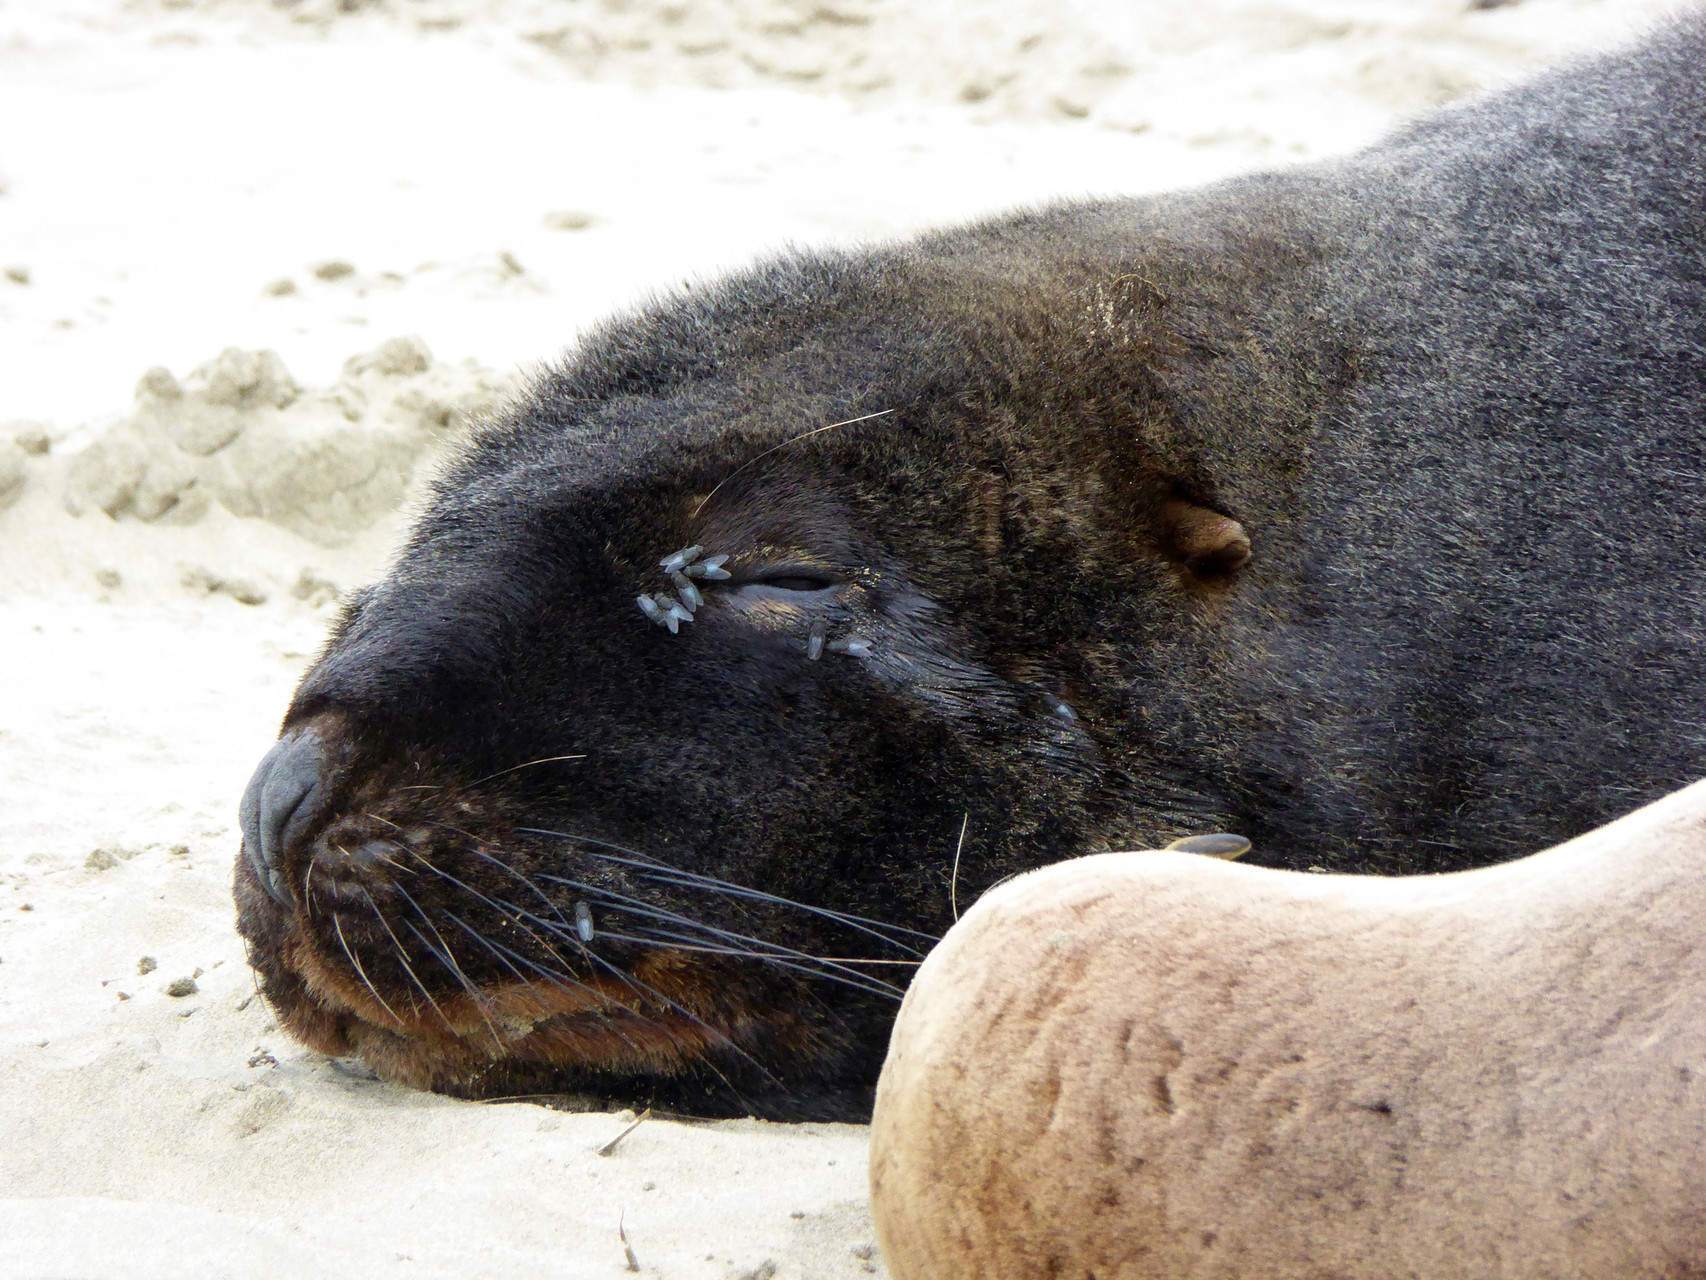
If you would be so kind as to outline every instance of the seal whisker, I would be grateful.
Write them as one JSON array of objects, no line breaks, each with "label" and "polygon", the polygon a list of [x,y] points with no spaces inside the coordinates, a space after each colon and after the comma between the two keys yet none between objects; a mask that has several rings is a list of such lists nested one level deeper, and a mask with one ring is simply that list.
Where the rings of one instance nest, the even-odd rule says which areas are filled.
[{"label": "seal whisker", "polygon": [[[525,874],[474,845],[470,845],[468,851],[517,879],[546,905],[565,926],[570,922],[562,914],[556,903]],[[591,940],[583,937],[582,942]]]},{"label": "seal whisker", "polygon": [[303,909],[305,918],[312,919],[314,915],[312,901],[311,878],[318,855],[317,848],[310,856],[307,866],[304,871],[303,880]]},{"label": "seal whisker", "polygon": [[406,1023],[379,994],[376,988],[369,978],[344,937],[335,910],[331,916],[335,933],[346,956],[364,985],[378,1003],[392,1019],[399,1029],[406,1027]]},{"label": "seal whisker", "polygon": [[954,854],[950,880],[950,901],[953,918],[957,923],[959,917],[957,906],[957,882],[961,855],[969,823],[969,810],[964,814]]},{"label": "seal whisker", "polygon": [[749,467],[790,444],[834,429],[885,416],[895,412],[894,408],[889,408],[802,432],[762,452],[741,465],[724,477],[699,502],[693,513],[693,518],[697,519],[711,499],[727,483]]},{"label": "seal whisker", "polygon": [[[855,985],[871,983],[884,989],[882,993],[897,996],[903,994],[899,988],[853,970],[838,974],[828,970],[843,967],[840,961],[788,948],[759,939],[749,939],[737,934],[726,934],[730,939],[749,942],[755,946],[769,949],[755,951],[708,942],[690,935],[641,926],[654,935],[693,944],[691,949],[719,952],[731,956],[761,959],[828,979]],[[648,915],[654,914],[619,907],[613,909],[619,914]],[[613,938],[618,936],[606,930],[604,935]],[[799,961],[809,962],[812,967],[802,966]]]},{"label": "seal whisker", "polygon": [[601,860],[680,878],[681,887],[701,887],[797,909],[842,923],[919,956],[923,953],[876,930],[887,930],[919,938],[933,945],[940,939],[938,935],[804,903],[676,867],[632,849],[588,836],[536,828],[517,828],[518,833],[572,840],[578,843],[615,851],[619,856],[587,850],[589,854]]},{"label": "seal whisker", "polygon": [[[475,898],[483,902],[514,923],[518,923],[513,917],[518,916],[537,923],[554,936],[566,936],[554,925],[525,911],[516,905],[505,900],[492,898],[439,868],[417,852],[411,851],[429,870],[451,882]],[[566,988],[573,987],[586,993],[593,998],[595,1002],[591,1011],[595,1012],[602,1018],[633,1048],[637,1048],[615,1024],[607,1010],[599,1008],[599,1003],[608,1001],[608,997],[594,988],[566,974],[554,974],[542,968],[518,953],[511,951],[513,955]],[[567,969],[568,965],[543,938],[524,924],[517,924],[532,940]],[[526,877],[512,868],[504,867],[508,870],[536,893],[555,911],[555,905]],[[668,1031],[662,1024],[640,1012],[631,1008],[626,1011],[661,1030]],[[579,949],[585,957],[599,963],[606,963],[582,944]],[[505,865],[476,849],[472,850],[500,866]],[[537,986],[517,973],[517,977],[527,985],[537,990]],[[482,935],[478,935],[475,940],[492,945]],[[460,920],[451,913],[446,912],[447,917],[462,924]],[[419,904],[413,904],[411,899],[411,904],[416,906],[417,913],[421,911]],[[463,980],[465,986],[469,985],[465,976]],[[460,969],[456,969],[458,976],[462,977]],[[444,942],[443,936],[439,933],[440,941]],[[427,922],[430,928],[432,923],[428,918]],[[450,950],[445,942],[446,953]],[[421,912],[424,919],[426,913]],[[494,1027],[493,1035],[497,1035]],[[435,935],[439,932],[434,928]],[[469,928],[464,924],[463,929]]]},{"label": "seal whisker", "polygon": [[[518,927],[531,939],[542,946],[547,946],[525,923],[521,923],[516,917],[523,914],[514,904],[488,896],[433,864],[416,852],[416,856],[430,870],[460,888],[472,897],[496,910],[499,915]],[[469,927],[451,912],[445,910],[444,915],[467,930]],[[516,976],[527,986],[536,986],[533,982],[517,972]],[[471,934],[477,941],[486,942],[483,935]],[[572,984],[574,979],[567,979]]]},{"label": "seal whisker", "polygon": [[439,945],[435,946],[406,918],[400,921],[439,963],[456,978],[495,1037],[497,1032],[487,1013],[487,1000],[468,978],[454,959],[447,941],[418,905],[410,903],[438,940]]},{"label": "seal whisker", "polygon": [[[642,925],[642,933],[638,936],[615,933],[607,930],[605,936],[615,940],[653,945],[660,940],[667,940],[674,949],[737,958],[755,959],[813,977],[839,983],[853,989],[898,1000],[904,996],[904,990],[876,979],[861,980],[799,963],[772,952],[747,950],[695,941],[689,936],[677,934],[667,930],[645,929]],[[832,963],[811,956],[804,957],[820,964]]]},{"label": "seal whisker", "polygon": [[[406,918],[402,921],[425,947],[459,982],[490,1031],[496,1043],[501,1041],[488,1013],[488,1000],[475,986],[457,963],[449,944],[425,910],[400,886],[392,885],[438,940],[440,945],[437,949]],[[422,857],[421,861],[431,869],[436,870]]]},{"label": "seal whisker", "polygon": [[399,962],[405,971],[449,1030],[454,1034],[454,1028],[429,990],[414,971],[408,960],[405,949],[396,935],[381,909],[366,888],[362,887],[362,892],[374,914],[393,942]]},{"label": "seal whisker", "polygon": [[[454,913],[447,910],[442,915],[464,931],[469,937],[492,953],[524,985],[534,990],[539,990],[538,983],[522,974],[507,957],[513,954],[543,976],[553,981],[554,985],[566,985],[558,980],[559,975],[552,973],[478,931]],[[529,936],[533,936],[530,930],[524,930]]]},{"label": "seal whisker", "polygon": [[[647,904],[635,899],[579,882],[546,875],[546,880],[617,899],[629,905],[611,908],[619,913],[649,917],[666,923],[682,925],[712,936],[770,949],[770,956],[779,959],[783,956],[820,963],[824,963],[820,957],[760,938],[723,929]],[[605,936],[615,936],[606,931]],[[854,975],[863,980],[864,975]]]},{"label": "seal whisker", "polygon": [[[569,973],[552,969],[540,964],[518,951],[488,936],[473,931],[471,926],[452,913],[446,912],[447,917],[456,923],[487,948],[512,958],[531,969],[555,985],[583,991],[597,1003],[585,1011],[595,1013],[632,1048],[638,1050],[639,1046],[625,1036],[610,1015],[607,1007],[611,1002],[606,994],[576,979]],[[529,936],[561,963],[562,957],[529,930],[525,930]],[[631,1015],[662,1029],[662,1025],[640,1013],[624,1007]],[[506,960],[506,965],[527,985],[537,990],[537,984],[523,977]]]},{"label": "seal whisker", "polygon": [[[660,912],[616,906],[615,913],[652,917],[668,923],[679,923],[712,935],[766,949],[762,951],[751,951],[728,947],[723,953],[767,960],[792,968],[802,967],[789,961],[807,961],[818,968],[803,970],[836,981],[874,981],[887,988],[887,993],[899,996],[901,991],[852,970],[846,971],[853,977],[847,978],[828,970],[841,967],[840,962],[808,953],[763,939],[714,928],[689,919]],[[689,941],[693,936],[658,930],[659,935]],[[605,936],[616,937],[606,929]],[[701,949],[714,949],[702,944]]]},{"label": "seal whisker", "polygon": [[[712,1037],[753,1066],[772,1083],[781,1086],[779,1082],[764,1065],[731,1039],[727,1034],[712,1026],[683,1005],[626,972],[589,948],[581,947],[583,954],[590,960],[606,968],[621,982],[643,999],[648,997],[675,1011],[700,1027]],[[637,1010],[627,1007],[627,1012],[666,1032],[667,1027]],[[736,1097],[742,1096],[733,1084],[713,1065],[706,1063],[710,1070],[717,1075]],[[548,922],[538,922],[554,933],[558,930]],[[519,911],[514,905],[504,903],[512,909]],[[451,919],[458,919],[447,912]]]},{"label": "seal whisker", "polygon": [[[684,1006],[627,973],[589,948],[582,946],[581,950],[587,958],[607,969],[632,990],[647,995],[660,1002],[697,1024],[714,1038],[720,1040],[725,1046],[745,1059],[773,1083],[780,1086],[780,1082],[755,1058],[737,1044],[723,1032],[713,1027]],[[515,905],[490,898],[423,859],[422,860],[430,869],[454,883],[472,895],[491,905],[502,913],[505,907],[512,911],[521,912]],[[557,928],[544,921],[538,922],[556,934]],[[730,1089],[738,1095],[732,1084],[719,1074]],[[462,924],[452,913],[446,912],[447,917]],[[527,930],[528,934],[538,940],[531,930]],[[637,1010],[629,1011],[644,1018]],[[483,938],[476,935],[476,940],[484,942]]]},{"label": "seal whisker", "polygon": [[[637,1054],[641,1052],[641,1046],[632,1039],[611,1012],[612,1001],[606,993],[573,977],[568,971],[571,967],[561,954],[545,940],[534,935],[539,946],[562,967],[563,973],[550,975],[563,987],[572,987],[588,994],[595,1002],[586,1011],[598,1017],[612,1033]],[[619,1006],[630,1016],[661,1031],[668,1031],[661,1022],[627,1006]],[[549,973],[518,953],[511,952],[519,959],[545,973]],[[528,916],[554,933],[554,929],[547,922]]]},{"label": "seal whisker", "polygon": [[[494,1044],[502,1044],[499,1033],[489,1014],[486,999],[470,982],[453,959],[447,943],[435,925],[423,914],[423,920],[445,948],[441,952],[406,918],[402,922],[434,957],[457,977],[489,1031]],[[461,1035],[447,1019],[447,1025],[455,1035]]]},{"label": "seal whisker", "polygon": [[841,964],[860,964],[894,966],[907,966],[915,968],[923,963],[922,959],[915,960],[866,958],[860,957],[821,957],[823,961]]},{"label": "seal whisker", "polygon": [[[510,948],[503,948],[508,953],[560,985],[581,990],[593,998],[596,1003],[587,1011],[595,1013],[630,1047],[638,1051],[640,1047],[629,1039],[611,1015],[607,1006],[612,1002],[606,994],[572,976],[568,961],[532,929],[525,929],[529,937],[562,967],[562,972],[548,970]],[[553,936],[575,940],[549,921],[533,915],[507,900],[487,898],[488,902],[496,909],[513,911],[520,918],[538,925]],[[665,1030],[662,1024],[633,1009],[621,1006],[631,1015],[661,1030]],[[579,949],[587,959],[596,958],[582,945]],[[492,940],[493,945],[504,946]]]},{"label": "seal whisker", "polygon": [[[652,998],[678,1013],[701,1028],[729,1050],[743,1059],[770,1083],[780,1088],[783,1084],[763,1063],[729,1037],[726,1033],[712,1026],[686,1007],[624,971],[607,959],[589,950],[589,958],[602,965],[632,990]],[[706,1061],[702,1064],[715,1074],[737,1099],[747,1101],[730,1080],[712,1063]]]},{"label": "seal whisker", "polygon": [[547,763],[586,759],[586,753],[578,753],[539,758],[502,769],[459,787],[459,791],[469,791],[496,778],[528,768]]},{"label": "seal whisker", "polygon": [[936,942],[936,935],[930,934],[829,909],[817,907],[732,883],[663,867],[663,875],[652,874],[642,878],[683,887],[703,888],[730,896],[752,899],[798,909],[840,923],[921,958],[923,953],[908,944],[889,937],[878,931],[886,928]]}]

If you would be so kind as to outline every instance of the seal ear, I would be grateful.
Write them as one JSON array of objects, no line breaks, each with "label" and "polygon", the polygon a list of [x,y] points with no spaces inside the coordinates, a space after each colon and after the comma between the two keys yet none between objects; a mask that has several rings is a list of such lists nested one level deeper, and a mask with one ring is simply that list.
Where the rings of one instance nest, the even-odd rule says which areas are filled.
[{"label": "seal ear", "polygon": [[1162,546],[1171,557],[1201,578],[1230,577],[1250,559],[1251,541],[1240,523],[1226,515],[1176,496],[1161,500],[1156,512]]}]

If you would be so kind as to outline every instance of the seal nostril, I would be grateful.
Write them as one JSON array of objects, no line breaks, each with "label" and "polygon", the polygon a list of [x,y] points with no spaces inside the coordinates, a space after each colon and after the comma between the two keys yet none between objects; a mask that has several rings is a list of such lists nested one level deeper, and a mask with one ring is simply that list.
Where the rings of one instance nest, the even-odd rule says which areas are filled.
[{"label": "seal nostril", "polygon": [[284,735],[263,758],[246,788],[238,809],[244,849],[264,889],[281,905],[290,906],[290,899],[282,872],[283,852],[296,840],[321,809],[326,791],[324,776],[325,755],[323,738],[315,731],[305,730]]}]

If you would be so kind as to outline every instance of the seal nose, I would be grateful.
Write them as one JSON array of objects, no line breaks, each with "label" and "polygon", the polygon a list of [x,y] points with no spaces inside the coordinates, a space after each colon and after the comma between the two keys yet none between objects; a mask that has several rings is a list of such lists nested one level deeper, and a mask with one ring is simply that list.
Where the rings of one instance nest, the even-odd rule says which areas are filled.
[{"label": "seal nose", "polygon": [[265,755],[247,785],[238,810],[244,851],[268,895],[284,907],[292,905],[283,873],[283,853],[322,809],[326,795],[324,739],[311,728],[286,733]]}]

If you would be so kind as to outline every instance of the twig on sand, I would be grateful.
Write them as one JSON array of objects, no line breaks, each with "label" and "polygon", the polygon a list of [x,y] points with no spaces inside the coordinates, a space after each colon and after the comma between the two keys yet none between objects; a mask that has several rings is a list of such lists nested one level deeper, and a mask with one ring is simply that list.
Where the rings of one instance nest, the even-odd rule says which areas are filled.
[{"label": "twig on sand", "polygon": [[626,1261],[626,1270],[631,1273],[638,1273],[640,1269],[635,1253],[625,1233],[625,1213],[619,1217],[619,1238],[622,1244]]},{"label": "twig on sand", "polygon": [[602,1157],[608,1157],[613,1154],[618,1144],[652,1115],[651,1108],[647,1109],[641,1113],[625,1128],[609,1142],[597,1150],[597,1154]]}]

